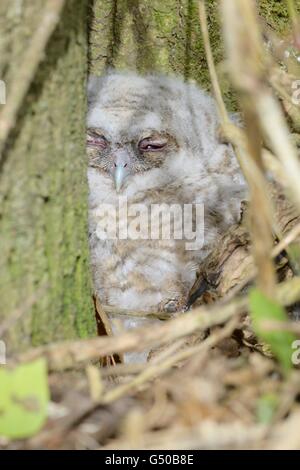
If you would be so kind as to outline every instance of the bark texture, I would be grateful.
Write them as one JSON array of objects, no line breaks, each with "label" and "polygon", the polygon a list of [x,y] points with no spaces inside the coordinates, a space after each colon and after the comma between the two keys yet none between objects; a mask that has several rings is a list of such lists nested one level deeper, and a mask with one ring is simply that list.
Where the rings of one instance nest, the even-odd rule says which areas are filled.
[{"label": "bark texture", "polygon": [[[35,79],[19,113],[17,125],[9,139],[0,171],[0,222],[1,226],[0,309],[0,324],[6,319],[22,314],[20,319],[8,330],[7,341],[8,355],[14,350],[55,340],[89,335],[95,331],[95,323],[91,299],[88,260],[87,225],[87,195],[85,149],[85,115],[86,107],[85,86],[87,63],[87,1],[67,0],[59,24],[51,38]],[[30,1],[2,0],[0,7],[0,78],[5,81],[9,97],[10,84],[18,74],[18,66],[44,11],[45,0]]]},{"label": "bark texture", "polygon": [[[210,90],[210,81],[200,29],[198,13],[198,0],[133,0],[95,0],[92,16],[90,59],[91,72],[100,75],[108,67],[137,70],[142,73],[155,71],[180,75],[187,79],[193,79],[206,89]],[[222,67],[223,55],[223,46],[220,31],[219,0],[206,0],[210,37],[214,58],[217,65],[223,93],[227,105],[235,109],[235,99]],[[260,12],[269,27],[282,34],[286,32],[289,20],[285,2],[274,0],[257,0]]]}]

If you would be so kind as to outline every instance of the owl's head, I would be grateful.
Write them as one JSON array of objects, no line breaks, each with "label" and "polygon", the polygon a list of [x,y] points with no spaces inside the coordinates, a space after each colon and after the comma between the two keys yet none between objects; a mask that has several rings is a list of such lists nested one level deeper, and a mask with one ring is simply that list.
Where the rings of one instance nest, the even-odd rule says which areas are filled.
[{"label": "owl's head", "polygon": [[192,85],[187,84],[180,80],[155,75],[144,77],[129,73],[120,73],[112,72],[103,77],[90,77],[88,88],[89,106],[87,120],[87,142],[89,165],[113,180],[117,192],[130,183],[132,177],[159,168],[170,176],[173,171],[184,171],[182,153],[201,156],[204,163],[206,156],[206,145],[210,137],[213,142],[217,119],[214,105],[210,97]]}]

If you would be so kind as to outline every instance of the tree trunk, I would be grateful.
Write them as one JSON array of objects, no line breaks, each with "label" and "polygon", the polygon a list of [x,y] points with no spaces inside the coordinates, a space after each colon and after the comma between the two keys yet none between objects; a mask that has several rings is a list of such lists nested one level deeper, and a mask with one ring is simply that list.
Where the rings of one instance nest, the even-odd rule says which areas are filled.
[{"label": "tree trunk", "polygon": [[[210,80],[201,33],[198,12],[198,0],[95,0],[94,7],[93,27],[91,32],[90,67],[92,73],[99,75],[108,67],[137,70],[142,73],[157,71],[178,74],[187,79],[193,79],[206,89],[210,90]],[[224,99],[229,108],[235,109],[236,101],[228,80],[223,72],[222,64],[223,58],[223,46],[220,28],[219,0],[206,0],[210,39],[215,62],[218,68]],[[285,33],[290,26],[286,3],[275,0],[257,0],[260,13],[270,28],[280,33]]]},{"label": "tree trunk", "polygon": [[[92,305],[88,261],[87,222],[87,193],[85,151],[85,119],[86,103],[85,88],[87,61],[87,0],[67,0],[58,25],[48,43],[44,58],[39,67],[18,115],[17,123],[3,152],[0,173],[1,266],[0,271],[0,330],[9,317],[12,322],[21,316],[9,329],[6,336],[8,354],[16,349],[60,339],[89,335],[96,331]],[[45,12],[45,0],[31,1],[1,0],[0,11],[0,77],[7,85],[7,103],[10,98],[10,86],[18,76],[20,63]],[[5,106],[0,105],[0,111],[5,113]]]}]

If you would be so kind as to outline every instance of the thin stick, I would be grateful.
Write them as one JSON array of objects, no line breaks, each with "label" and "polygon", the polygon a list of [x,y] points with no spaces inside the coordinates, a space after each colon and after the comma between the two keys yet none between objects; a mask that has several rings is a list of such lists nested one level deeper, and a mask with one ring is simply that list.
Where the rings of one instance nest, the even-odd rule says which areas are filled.
[{"label": "thin stick", "polygon": [[102,307],[107,314],[114,315],[121,315],[139,317],[156,318],[154,319],[166,320],[171,318],[172,314],[165,312],[154,312],[140,311],[121,308],[113,306],[106,305],[102,305]]},{"label": "thin stick", "polygon": [[[177,339],[187,336],[197,331],[205,330],[213,326],[224,323],[232,317],[241,313],[247,308],[247,297],[236,300],[234,300],[228,304],[209,309],[204,307],[201,307],[172,320],[158,325],[154,325],[150,330],[149,327],[137,328],[131,331],[120,334],[113,337],[100,337],[84,340],[70,341],[59,343],[54,343],[36,348],[30,350],[17,359],[21,362],[30,361],[38,357],[43,356],[47,359],[49,370],[62,370],[72,368],[76,364],[82,363],[92,360],[98,360],[99,357],[122,353],[133,350],[136,352],[142,351],[164,345],[173,342]],[[299,299],[300,297],[300,278],[299,280]]]},{"label": "thin stick", "polygon": [[59,21],[62,10],[66,0],[48,0],[45,6],[44,12],[37,29],[33,35],[29,45],[24,53],[22,61],[18,68],[18,71],[9,89],[8,100],[0,116],[0,162],[3,157],[3,150],[11,131],[15,125],[18,113],[36,73],[38,66],[43,59],[46,46]]},{"label": "thin stick", "polygon": [[300,323],[298,322],[285,322],[269,320],[266,320],[261,322],[261,326],[264,330],[273,331],[286,331],[300,335]]},{"label": "thin stick", "polygon": [[134,390],[146,382],[161,375],[178,363],[194,355],[199,354],[199,362],[201,359],[201,354],[206,357],[209,350],[221,340],[229,336],[234,331],[239,319],[233,318],[224,328],[214,333],[201,343],[178,352],[160,363],[151,363],[136,377],[129,382],[116,387],[112,390],[108,391],[102,398],[101,403],[107,404],[120,398],[128,392]]},{"label": "thin stick", "polygon": [[[51,344],[33,349],[19,356],[17,360],[21,362],[29,361],[42,356],[46,358],[50,370],[63,370],[73,368],[78,364],[82,364],[88,361],[97,360],[101,357],[133,350],[137,352],[167,344],[198,331],[204,331],[213,326],[225,323],[231,318],[247,311],[248,303],[248,297],[244,296],[221,304],[216,304],[211,307],[200,307],[176,318],[152,327],[139,328],[111,337],[100,337],[83,340],[69,341]],[[300,277],[295,277],[276,286],[274,292],[274,297],[283,305],[290,305],[300,299]]]},{"label": "thin stick", "polygon": [[[262,147],[261,130],[253,96],[260,82],[262,72],[260,66],[261,59],[260,36],[256,21],[256,11],[253,3],[243,0],[239,2],[227,2],[222,0],[224,35],[226,45],[232,81],[239,93],[241,106],[244,113],[245,123],[246,146],[235,148],[237,155],[241,154],[240,158],[246,162],[242,167],[250,192],[250,227],[252,242],[252,249],[257,271],[257,282],[261,290],[271,297],[276,282],[274,265],[270,255],[273,245],[272,222],[272,208],[267,194],[262,155]],[[245,30],[247,35],[245,40]]]},{"label": "thin stick", "polygon": [[229,121],[228,115],[223,99],[220,87],[212,53],[211,48],[208,30],[206,9],[204,0],[199,0],[199,13],[200,23],[203,39],[209,71],[213,89],[213,93],[215,97],[220,115],[221,118],[224,123]]},{"label": "thin stick", "polygon": [[[300,212],[300,187],[299,183],[300,173],[300,165],[296,150],[290,141],[288,127],[279,104],[270,89],[269,84],[268,62],[262,45],[261,36],[256,19],[253,2],[242,0],[238,2],[229,2],[222,0],[221,4],[223,13],[224,35],[226,45],[231,61],[232,80],[243,96],[247,96],[248,100],[255,104],[255,109],[262,132],[273,152],[280,161],[288,183],[290,196]],[[244,34],[247,29],[247,35]]]},{"label": "thin stick", "polygon": [[[119,376],[134,375],[142,372],[145,368],[145,363],[130,363],[128,364],[117,364],[112,367],[106,367],[101,370],[101,377]],[[185,339],[182,339],[172,344],[167,348],[165,349],[153,358],[149,361],[152,364],[160,362],[167,357],[174,354],[179,349],[185,345]]]},{"label": "thin stick", "polygon": [[[300,234],[300,224],[297,224],[273,249],[271,255],[274,260],[281,252],[287,248],[289,244],[293,242]],[[235,295],[244,289],[249,283],[255,279],[255,274],[247,277],[243,281],[243,282],[237,285],[231,290],[229,294],[226,298],[228,300],[232,299]]]},{"label": "thin stick", "polygon": [[105,367],[101,369],[101,375],[103,378],[113,376],[119,376],[134,375],[143,371],[145,366],[142,362],[141,364],[137,363],[132,363],[130,364],[117,364],[112,367]]},{"label": "thin stick", "polygon": [[[169,452],[181,450],[187,451],[189,449],[195,451],[195,449],[207,450],[211,451],[217,449],[227,450],[240,449],[255,449],[260,448],[265,441],[266,436],[269,430],[269,426],[262,424],[249,424],[246,426],[237,420],[230,422],[209,419],[204,417],[204,418],[197,420],[193,426],[188,426],[183,424],[171,426],[166,429],[145,432],[142,438],[142,449],[151,450],[155,451],[160,449],[163,450],[168,449]],[[124,436],[123,438],[114,439],[99,449],[104,450],[126,450],[133,447],[131,441]],[[294,430],[296,434],[298,429],[295,426]]]},{"label": "thin stick", "polygon": [[257,110],[259,115],[261,126],[269,142],[274,154],[276,155],[281,163],[290,186],[291,191],[291,195],[297,208],[300,213],[300,187],[299,183],[300,173],[300,165],[297,152],[289,137],[289,131],[281,109],[279,105],[269,90],[260,94],[257,101]]},{"label": "thin stick", "polygon": [[297,224],[296,226],[292,228],[290,232],[273,248],[272,253],[272,257],[274,258],[277,256],[284,250],[299,236],[300,236],[300,224]]},{"label": "thin stick", "polygon": [[[199,0],[199,13],[200,23],[209,71],[213,90],[221,120],[222,129],[226,137],[232,144],[241,148],[245,149],[246,145],[246,137],[244,132],[238,127],[230,121],[224,102],[215,66],[210,43],[208,31],[206,9],[204,0]],[[265,149],[262,149],[262,156],[265,167],[269,169],[275,176],[278,181],[286,186],[286,180],[283,173],[281,164],[274,156],[271,152]],[[241,154],[239,152],[237,155],[242,170],[247,163]]]}]

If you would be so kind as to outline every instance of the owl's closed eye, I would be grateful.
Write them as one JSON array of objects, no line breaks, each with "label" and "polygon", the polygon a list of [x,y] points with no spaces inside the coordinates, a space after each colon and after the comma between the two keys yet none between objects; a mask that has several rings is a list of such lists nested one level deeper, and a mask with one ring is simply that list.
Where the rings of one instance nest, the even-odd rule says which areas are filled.
[{"label": "owl's closed eye", "polygon": [[87,133],[87,146],[89,158],[89,165],[109,175],[114,183],[117,192],[119,192],[124,184],[130,177],[136,173],[141,173],[156,167],[161,166],[177,147],[177,143],[175,138],[168,133],[151,132],[145,137],[138,137],[130,140],[120,139],[120,142],[105,136],[105,131],[99,128],[88,128]]}]

